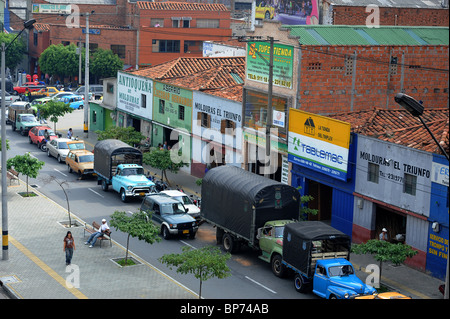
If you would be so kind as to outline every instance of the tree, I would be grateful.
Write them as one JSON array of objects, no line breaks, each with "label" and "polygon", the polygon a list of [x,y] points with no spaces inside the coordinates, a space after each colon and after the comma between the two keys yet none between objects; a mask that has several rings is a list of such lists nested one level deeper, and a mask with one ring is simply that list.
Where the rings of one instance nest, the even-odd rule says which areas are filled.
[{"label": "tree", "polygon": [[[9,150],[10,148],[9,144],[9,140],[7,138],[6,141],[6,149]],[[2,140],[0,136],[0,152],[2,149],[1,142]]]},{"label": "tree", "polygon": [[116,229],[128,234],[127,241],[125,261],[125,265],[127,265],[128,254],[129,246],[129,241],[130,237],[136,237],[140,240],[144,240],[146,242],[150,244],[161,241],[161,239],[159,236],[159,229],[156,225],[151,222],[151,215],[145,212],[137,212],[129,216],[123,211],[115,211],[110,217],[110,225]]},{"label": "tree", "polygon": [[417,251],[412,249],[412,247],[408,245],[399,243],[392,243],[385,241],[375,239],[371,239],[365,243],[352,245],[351,252],[358,254],[374,254],[375,260],[379,261],[380,275],[381,278],[382,264],[383,261],[390,261],[397,265],[402,263],[407,259],[405,258],[410,258],[417,254]]},{"label": "tree", "polygon": [[172,161],[171,152],[176,150],[162,150],[154,149],[151,151],[143,154],[143,163],[157,169],[161,169],[161,180],[165,178],[170,185],[170,183],[167,177],[166,173],[167,169],[173,173],[178,173],[179,169],[184,166],[186,166],[189,164],[182,162],[176,162]]},{"label": "tree", "polygon": [[186,274],[194,274],[195,278],[200,279],[199,298],[201,298],[202,286],[202,282],[214,277],[221,279],[230,276],[230,270],[226,263],[231,257],[230,253],[223,254],[218,247],[206,246],[199,249],[192,249],[186,246],[182,248],[183,253],[179,254],[168,254],[164,255],[158,259],[162,264],[167,264],[171,270],[172,266],[177,267],[177,273]]},{"label": "tree", "polygon": [[98,135],[98,139],[99,141],[107,139],[115,139],[120,140],[132,146],[139,144],[145,137],[145,136],[135,130],[134,127],[112,127],[108,129],[103,131],[98,130],[94,132]]},{"label": "tree", "polygon": [[[26,49],[26,44],[23,38],[20,37],[12,43],[9,47],[5,55],[6,56],[5,63],[6,67],[12,70],[16,68],[21,62],[23,58],[24,53]],[[0,33],[0,45],[4,42],[6,48],[13,40],[17,34],[9,34],[2,32],[4,33]],[[1,62],[1,55],[0,60]]]},{"label": "tree", "polygon": [[115,77],[117,76],[117,71],[122,69],[124,64],[122,60],[115,54],[110,50],[106,50],[99,48],[94,53],[90,65],[90,70],[91,74],[100,78]]},{"label": "tree", "polygon": [[[51,45],[41,53],[38,63],[42,72],[47,73],[53,75],[57,75],[62,79],[66,76],[74,76],[78,75],[79,69],[79,58],[76,52],[77,47],[73,43],[65,47],[63,44]],[[82,61],[84,61],[85,52],[82,52]],[[82,66],[82,70],[84,70],[84,63]]]},{"label": "tree", "polygon": [[40,161],[36,158],[31,156],[29,152],[24,155],[17,155],[14,157],[7,160],[7,170],[12,168],[20,174],[26,175],[26,181],[27,189],[26,194],[29,195],[28,188],[28,177],[36,178],[38,174],[40,169],[44,166],[45,162]]},{"label": "tree", "polygon": [[50,121],[54,122],[54,129],[56,133],[56,124],[58,121],[58,117],[62,117],[63,116],[67,113],[72,113],[74,109],[73,109],[67,104],[61,101],[50,100],[46,103],[38,106],[39,113],[39,117],[42,118],[46,119],[50,119]]}]

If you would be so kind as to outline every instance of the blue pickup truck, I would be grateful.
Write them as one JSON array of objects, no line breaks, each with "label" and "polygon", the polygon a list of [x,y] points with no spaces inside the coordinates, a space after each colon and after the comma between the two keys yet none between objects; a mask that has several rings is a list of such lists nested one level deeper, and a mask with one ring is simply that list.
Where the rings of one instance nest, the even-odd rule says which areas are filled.
[{"label": "blue pickup truck", "polygon": [[119,193],[122,201],[125,202],[131,197],[143,197],[148,194],[156,193],[155,184],[146,178],[142,164],[142,152],[135,148],[121,141],[113,139],[108,139],[97,142],[94,148],[94,172],[98,178],[98,184],[102,186],[102,191],[108,191],[110,185],[114,191]]},{"label": "blue pickup truck", "polygon": [[294,280],[294,286],[297,292],[303,292],[311,291],[320,297],[330,299],[352,299],[358,296],[370,295],[378,293],[374,288],[362,282],[355,274],[355,270],[349,259],[351,245],[349,236],[321,221],[306,221],[302,222],[286,224],[283,236],[283,264],[295,273]]}]

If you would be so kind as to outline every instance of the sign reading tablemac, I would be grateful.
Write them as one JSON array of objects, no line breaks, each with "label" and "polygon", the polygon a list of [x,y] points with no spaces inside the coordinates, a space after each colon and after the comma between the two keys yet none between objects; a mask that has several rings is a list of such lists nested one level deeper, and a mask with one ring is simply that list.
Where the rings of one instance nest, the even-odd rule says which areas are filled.
[{"label": "sign reading tablemac", "polygon": [[322,116],[290,108],[289,113],[288,160],[291,162],[308,168],[328,175],[334,178],[346,181],[347,177],[348,159],[350,136],[350,124],[340,121]]}]

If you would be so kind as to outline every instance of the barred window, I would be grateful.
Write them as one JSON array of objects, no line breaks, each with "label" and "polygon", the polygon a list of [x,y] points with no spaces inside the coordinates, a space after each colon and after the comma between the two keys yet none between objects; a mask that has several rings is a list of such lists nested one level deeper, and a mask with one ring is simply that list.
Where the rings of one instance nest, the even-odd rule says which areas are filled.
[{"label": "barred window", "polygon": [[404,185],[403,192],[414,196],[416,195],[417,176],[412,175],[405,173],[404,178]]},{"label": "barred window", "polygon": [[374,183],[378,184],[379,182],[379,165],[371,163],[368,163],[368,173],[367,180]]},{"label": "barred window", "polygon": [[219,19],[197,19],[197,28],[219,28]]}]

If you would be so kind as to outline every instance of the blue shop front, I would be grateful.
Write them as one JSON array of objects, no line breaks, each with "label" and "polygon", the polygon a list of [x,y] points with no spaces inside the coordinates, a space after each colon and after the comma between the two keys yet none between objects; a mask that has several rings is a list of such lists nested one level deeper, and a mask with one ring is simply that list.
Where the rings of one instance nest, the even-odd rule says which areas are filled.
[{"label": "blue shop front", "polygon": [[355,172],[357,135],[350,132],[350,124],[348,123],[291,108],[289,112],[288,159],[291,165],[291,186],[296,187],[301,187],[300,195],[311,195],[314,199],[308,203],[308,207],[319,211],[316,216],[308,215],[307,220],[319,220],[330,222],[332,226],[352,237],[355,180],[354,180]]}]

